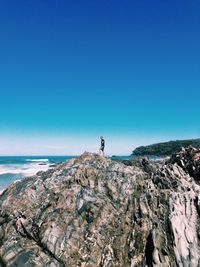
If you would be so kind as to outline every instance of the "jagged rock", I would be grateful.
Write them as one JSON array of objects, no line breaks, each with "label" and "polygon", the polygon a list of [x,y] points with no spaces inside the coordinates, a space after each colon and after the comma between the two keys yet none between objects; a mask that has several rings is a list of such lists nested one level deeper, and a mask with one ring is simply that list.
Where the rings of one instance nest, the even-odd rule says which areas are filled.
[{"label": "jagged rock", "polygon": [[182,150],[178,153],[173,154],[170,160],[171,163],[176,163],[184,169],[190,176],[194,177],[196,181],[200,182],[200,149],[190,146],[187,148],[182,148]]},{"label": "jagged rock", "polygon": [[165,266],[195,267],[200,266],[200,249],[199,245],[200,237],[200,187],[181,165],[172,158],[170,162],[154,163],[144,159],[130,166],[90,153],[85,153],[79,158],[73,159],[64,164],[58,165],[52,170],[38,173],[36,176],[27,178],[10,186],[0,197],[1,208],[0,213],[0,266],[17,267],[28,266],[45,266],[54,267],[67,266],[71,267],[77,266],[86,267],[97,266],[101,267],[152,266],[158,267]]}]

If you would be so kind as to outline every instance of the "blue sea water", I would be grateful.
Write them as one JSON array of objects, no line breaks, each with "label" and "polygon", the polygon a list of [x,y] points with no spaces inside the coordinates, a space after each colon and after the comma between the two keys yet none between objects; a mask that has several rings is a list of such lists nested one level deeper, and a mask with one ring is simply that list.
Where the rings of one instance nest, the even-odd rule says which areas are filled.
[{"label": "blue sea water", "polygon": [[76,157],[74,156],[0,156],[0,191],[5,188],[13,182],[17,180],[21,180],[25,177],[30,176],[35,174],[39,171],[45,171],[52,167],[54,164],[58,163],[62,163],[67,161],[70,159]]}]

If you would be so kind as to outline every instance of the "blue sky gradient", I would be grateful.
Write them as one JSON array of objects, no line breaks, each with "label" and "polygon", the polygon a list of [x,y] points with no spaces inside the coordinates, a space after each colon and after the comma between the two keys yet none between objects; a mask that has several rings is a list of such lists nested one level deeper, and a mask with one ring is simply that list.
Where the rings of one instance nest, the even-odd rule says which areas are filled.
[{"label": "blue sky gradient", "polygon": [[185,1],[169,0],[161,1],[137,0],[114,0],[87,0],[83,1],[71,0],[42,0],[38,1],[32,0],[0,0],[0,90],[1,94],[0,117],[0,154],[23,154],[79,154],[85,150],[94,151],[98,150],[100,135],[104,135],[107,141],[107,154],[130,154],[135,146],[172,139],[193,138],[199,137],[200,127],[200,48],[200,4],[198,0]]}]

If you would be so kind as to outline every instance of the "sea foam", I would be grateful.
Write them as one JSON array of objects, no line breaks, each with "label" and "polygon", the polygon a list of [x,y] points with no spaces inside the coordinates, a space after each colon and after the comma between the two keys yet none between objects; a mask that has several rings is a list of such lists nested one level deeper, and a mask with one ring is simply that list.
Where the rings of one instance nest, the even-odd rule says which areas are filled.
[{"label": "sea foam", "polygon": [[26,159],[26,161],[31,162],[49,162],[49,160],[47,159]]},{"label": "sea foam", "polygon": [[33,163],[29,164],[25,164],[19,165],[15,164],[5,165],[0,165],[0,175],[5,174],[23,174],[23,176],[30,176],[34,175],[39,171],[46,171],[48,170],[50,165],[49,163],[44,165],[42,165],[38,163]]}]

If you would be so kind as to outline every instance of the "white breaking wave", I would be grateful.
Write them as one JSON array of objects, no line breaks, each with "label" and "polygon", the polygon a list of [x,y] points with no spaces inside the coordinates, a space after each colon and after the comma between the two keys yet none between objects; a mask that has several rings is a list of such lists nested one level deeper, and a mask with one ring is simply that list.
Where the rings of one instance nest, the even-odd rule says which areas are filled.
[{"label": "white breaking wave", "polygon": [[26,159],[26,161],[31,162],[47,162],[50,160],[46,159]]},{"label": "white breaking wave", "polygon": [[0,175],[5,174],[23,174],[23,176],[31,176],[36,174],[37,172],[42,171],[47,171],[49,169],[50,165],[50,164],[41,165],[38,163],[34,163],[30,164],[26,164],[20,165],[15,164],[5,165],[0,165]]}]

